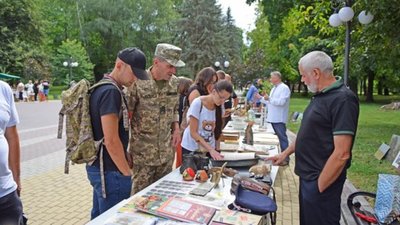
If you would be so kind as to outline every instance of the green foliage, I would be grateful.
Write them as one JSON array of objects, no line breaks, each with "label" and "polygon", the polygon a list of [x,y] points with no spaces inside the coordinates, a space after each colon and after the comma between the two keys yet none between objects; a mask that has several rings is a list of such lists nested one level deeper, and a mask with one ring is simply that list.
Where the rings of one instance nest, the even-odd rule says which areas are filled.
[{"label": "green foliage", "polygon": [[[54,68],[53,69],[54,74],[53,79],[53,83],[58,84],[62,84],[67,85],[73,80],[78,81],[84,78],[90,81],[94,81],[93,70],[93,64],[89,60],[86,51],[80,42],[76,40],[71,40],[67,39],[65,42],[64,40],[57,50],[57,54],[52,58]],[[62,64],[65,62],[70,63],[75,62],[79,63],[77,67],[66,67]],[[71,77],[69,76],[71,72]]]},{"label": "green foliage", "polygon": [[[368,191],[375,192],[376,190],[377,177],[379,173],[387,173],[396,174],[395,169],[391,166],[391,162],[385,160],[381,161],[377,160],[374,155],[377,150],[382,143],[389,143],[392,135],[394,134],[398,134],[398,124],[400,124],[400,111],[389,111],[380,110],[381,104],[369,104],[361,101],[360,106],[360,114],[356,139],[352,152],[352,165],[348,171],[348,177],[357,188]],[[290,101],[290,107],[289,112],[304,112],[304,111],[310,100],[309,98],[294,98],[292,97]],[[300,123],[288,123],[288,129],[296,133],[300,127]],[[400,96],[392,96],[390,99],[381,97],[378,99],[383,103],[387,103],[394,99],[400,100]]]},{"label": "green foliage", "polygon": [[181,17],[176,23],[177,32],[176,42],[180,43],[183,50],[182,56],[187,65],[184,73],[187,73],[194,78],[197,72],[204,67],[213,65],[217,57],[222,55],[221,48],[223,44],[221,36],[223,36],[222,27],[222,22],[221,7],[217,5],[215,0],[185,0],[179,10]]},{"label": "green foliage", "polygon": [[[267,17],[270,24],[269,30],[271,34],[267,39],[271,39],[268,44],[262,45],[262,49],[269,49],[268,55],[272,55],[272,58],[268,58],[267,66],[277,68],[284,74],[288,75],[289,81],[293,82],[297,80],[295,75],[297,69],[295,63],[304,54],[313,50],[323,50],[333,57],[335,68],[335,74],[341,76],[343,72],[345,33],[345,26],[331,27],[328,21],[329,16],[337,10],[344,6],[344,1],[339,1],[339,4],[332,5],[332,1],[311,1],[307,0],[295,1],[287,0],[283,1],[269,0],[260,0],[263,17]],[[352,39],[350,52],[351,58],[349,84],[353,91],[357,91],[357,85],[369,79],[367,92],[369,101],[373,101],[373,90],[374,80],[379,81],[379,87],[388,88],[395,92],[400,84],[400,77],[397,71],[400,67],[400,63],[398,59],[400,55],[400,31],[392,28],[400,26],[400,14],[396,13],[400,10],[400,4],[394,0],[374,1],[368,0],[353,1],[353,9],[356,13],[351,26],[351,33]],[[361,25],[355,17],[363,10],[369,10],[374,16],[373,22],[368,25]],[[246,0],[250,4],[256,0]],[[257,42],[257,38],[252,41]]]},{"label": "green foliage", "polygon": [[175,24],[176,28],[174,41],[183,49],[182,59],[186,62],[186,67],[178,71],[188,76],[194,78],[198,71],[203,68],[209,66],[213,66],[215,61],[219,61],[222,66],[224,61],[229,61],[231,65],[227,68],[216,68],[225,70],[236,78],[242,67],[241,51],[243,47],[242,35],[242,31],[234,25],[234,21],[230,13],[230,9],[227,10],[226,15],[222,14],[220,5],[217,5],[215,0],[184,0],[182,4],[178,9],[180,17]]},{"label": "green foliage", "polygon": [[32,53],[31,52],[38,48],[38,43],[40,43],[41,35],[39,31],[31,9],[31,2],[26,0],[18,0],[12,1],[0,0],[0,64],[3,71],[22,76],[24,68],[24,62],[29,58]]},{"label": "green foliage", "polygon": [[259,92],[263,95],[264,93],[269,94],[270,94],[271,91],[273,87],[273,85],[270,81],[266,80],[264,80],[261,85],[261,89],[260,87],[261,90]]}]

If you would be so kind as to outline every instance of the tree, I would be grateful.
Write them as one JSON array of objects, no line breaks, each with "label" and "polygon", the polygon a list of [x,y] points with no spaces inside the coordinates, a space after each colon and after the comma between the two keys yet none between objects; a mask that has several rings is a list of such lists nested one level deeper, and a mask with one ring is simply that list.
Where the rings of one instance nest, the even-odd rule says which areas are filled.
[{"label": "tree", "polygon": [[37,44],[41,42],[41,34],[37,26],[30,1],[24,0],[16,0],[14,1],[0,1],[0,64],[4,72],[8,72],[14,74],[22,75],[24,70],[24,63],[29,55],[28,53],[34,49],[38,48]]},{"label": "tree", "polygon": [[[64,40],[57,50],[57,54],[52,58],[53,70],[53,83],[58,84],[62,84],[69,85],[70,81],[74,80],[78,81],[82,79],[86,79],[90,81],[94,81],[93,70],[94,65],[88,60],[88,55],[81,42],[75,40],[71,40],[67,39],[65,42]],[[72,68],[63,66],[63,62],[77,62],[79,66]],[[71,70],[71,77],[69,77],[69,74]]]},{"label": "tree", "polygon": [[228,6],[227,12],[226,10],[226,15],[222,17],[223,22],[222,25],[222,37],[223,45],[222,54],[224,59],[230,61],[230,67],[226,68],[226,72],[230,73],[231,76],[236,77],[239,75],[243,67],[243,53],[244,49],[243,38],[243,31],[239,28],[235,26],[235,22],[231,14],[231,10]]},{"label": "tree", "polygon": [[183,71],[187,76],[194,78],[195,74],[203,67],[210,66],[216,61],[216,57],[224,55],[224,37],[222,24],[223,24],[220,5],[216,5],[216,0],[185,0],[179,9],[182,18],[177,21],[176,30],[177,28],[175,40],[183,50],[182,58],[186,62],[186,66]]}]

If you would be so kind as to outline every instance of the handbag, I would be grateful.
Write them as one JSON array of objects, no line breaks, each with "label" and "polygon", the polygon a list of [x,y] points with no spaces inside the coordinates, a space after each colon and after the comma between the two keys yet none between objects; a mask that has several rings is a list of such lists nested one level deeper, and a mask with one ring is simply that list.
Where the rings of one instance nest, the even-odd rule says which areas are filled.
[{"label": "handbag", "polygon": [[385,223],[389,224],[397,219],[395,218],[400,216],[400,176],[398,175],[383,174],[379,174],[377,191],[375,205],[375,213],[380,223]]},{"label": "handbag", "polygon": [[[234,202],[228,206],[229,209],[234,210],[241,211],[253,214],[259,215],[263,215],[270,214],[271,224],[276,224],[276,216],[277,206],[275,196],[273,193],[273,199],[267,195],[251,190],[246,189],[240,184],[239,184],[236,191],[235,196],[236,196]],[[272,188],[271,186],[271,190],[273,190]]]}]

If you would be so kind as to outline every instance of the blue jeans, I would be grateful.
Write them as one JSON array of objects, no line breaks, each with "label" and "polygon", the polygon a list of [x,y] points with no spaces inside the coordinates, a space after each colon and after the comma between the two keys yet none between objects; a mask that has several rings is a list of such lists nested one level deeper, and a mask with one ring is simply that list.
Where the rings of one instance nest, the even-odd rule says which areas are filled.
[{"label": "blue jeans", "polygon": [[[280,144],[281,151],[283,151],[287,148],[289,144],[288,139],[286,132],[286,124],[284,123],[271,123],[272,126],[275,132],[278,137]],[[288,158],[285,160],[289,162],[289,158]]]},{"label": "blue jeans", "polygon": [[346,179],[346,172],[342,172],[335,182],[330,185],[324,192],[320,193],[318,187],[318,180],[308,181],[300,178],[299,205],[300,203],[300,225],[340,225],[341,196],[343,188],[344,183]]},{"label": "blue jeans", "polygon": [[102,198],[102,188],[101,183],[100,168],[93,166],[86,166],[87,173],[89,181],[93,188],[93,207],[91,213],[91,219],[93,219],[115,205],[121,201],[130,197],[131,187],[132,185],[131,176],[126,176],[122,175],[119,171],[105,171],[104,174],[105,180],[106,198]]},{"label": "blue jeans", "polygon": [[18,225],[22,224],[23,218],[23,209],[21,201],[17,194],[17,190],[13,192],[0,198],[0,224],[7,224]]}]

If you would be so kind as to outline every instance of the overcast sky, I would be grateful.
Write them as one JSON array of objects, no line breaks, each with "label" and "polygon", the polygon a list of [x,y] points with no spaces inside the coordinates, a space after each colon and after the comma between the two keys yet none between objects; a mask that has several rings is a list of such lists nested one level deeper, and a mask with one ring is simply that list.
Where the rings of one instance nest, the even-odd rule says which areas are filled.
[{"label": "overcast sky", "polygon": [[235,21],[236,26],[237,26],[245,30],[245,31],[249,31],[255,28],[255,22],[256,18],[255,11],[255,3],[254,3],[250,6],[246,4],[246,0],[217,0],[217,3],[221,4],[223,13],[225,16],[227,8],[230,7],[231,9],[231,13]]}]

